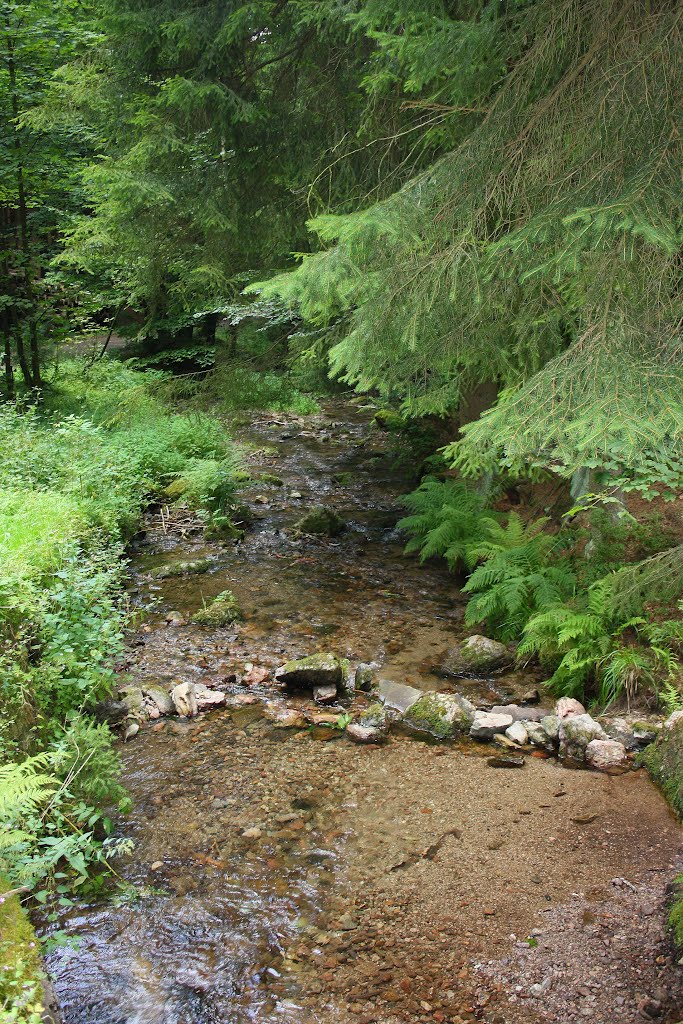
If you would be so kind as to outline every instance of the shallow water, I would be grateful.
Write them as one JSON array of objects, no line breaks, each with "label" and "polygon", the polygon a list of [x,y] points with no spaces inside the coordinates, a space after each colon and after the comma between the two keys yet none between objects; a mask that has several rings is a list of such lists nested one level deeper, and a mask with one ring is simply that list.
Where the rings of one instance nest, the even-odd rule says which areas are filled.
[{"label": "shallow water", "polygon": [[[345,1000],[323,991],[319,979],[329,948],[344,963],[350,943],[366,941],[351,914],[360,888],[381,877],[381,889],[404,864],[419,864],[425,839],[448,843],[468,825],[460,809],[469,804],[474,822],[479,789],[499,818],[501,794],[510,791],[510,779],[495,782],[478,749],[443,752],[398,735],[385,750],[360,750],[334,729],[291,732],[277,729],[262,717],[259,706],[231,707],[195,719],[148,723],[124,750],[125,781],[135,802],[132,814],[119,824],[119,833],[136,841],[135,851],[116,868],[139,892],[118,902],[81,904],[63,912],[57,926],[78,937],[78,945],[55,950],[48,961],[66,1024],[200,1024],[345,1020]],[[292,657],[328,649],[355,662],[378,662],[383,677],[425,688],[454,688],[433,671],[462,630],[463,603],[453,578],[442,569],[405,559],[394,526],[401,512],[395,497],[411,488],[413,467],[395,463],[388,436],[370,426],[368,413],[350,402],[334,401],[317,417],[260,416],[239,434],[252,470],[278,474],[283,486],[255,481],[240,495],[253,509],[256,520],[242,544],[207,544],[190,521],[152,517],[134,555],[131,599],[149,613],[130,643],[127,672],[133,682],[196,680],[244,695],[239,679],[249,663],[271,668]],[[650,792],[644,780],[615,790],[612,781],[572,772],[578,802],[587,794],[609,807],[611,836]],[[202,603],[229,587],[240,599],[246,622],[224,630],[168,623],[171,610],[188,618]],[[346,520],[349,528],[336,540],[297,539],[290,528],[311,505],[331,504]],[[497,702],[531,680],[513,678],[457,684],[479,701]],[[148,571],[173,560],[206,557],[214,563],[207,574],[154,581]],[[542,760],[531,765],[531,792],[556,785],[564,770]],[[469,854],[476,872],[489,825],[475,825]],[[667,815],[657,804],[655,818],[641,823],[645,838]],[[447,789],[456,776],[462,791],[451,807]],[[247,692],[282,700],[266,683]],[[424,783],[434,771],[433,793]]]}]

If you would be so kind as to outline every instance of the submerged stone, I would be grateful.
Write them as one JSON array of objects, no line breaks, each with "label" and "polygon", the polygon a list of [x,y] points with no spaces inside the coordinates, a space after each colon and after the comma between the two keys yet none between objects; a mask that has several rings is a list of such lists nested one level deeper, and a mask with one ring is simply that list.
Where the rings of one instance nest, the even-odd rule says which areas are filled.
[{"label": "submerged stone", "polygon": [[404,722],[416,730],[427,732],[441,739],[451,739],[468,732],[476,711],[471,703],[459,695],[451,695],[434,692],[427,692],[411,705],[404,715]]},{"label": "submerged stone", "polygon": [[376,729],[386,731],[388,727],[388,720],[386,711],[384,706],[380,701],[372,704],[360,714],[357,720],[360,725],[367,728]]},{"label": "submerged stone", "polygon": [[525,764],[525,760],[523,756],[502,755],[487,757],[487,764],[492,767],[499,768],[523,768]]},{"label": "submerged stone", "polygon": [[361,744],[370,744],[383,742],[387,735],[380,729],[362,725],[358,722],[352,722],[347,727],[345,731],[349,738],[355,742]]},{"label": "submerged stone", "polygon": [[331,704],[335,702],[337,698],[337,687],[334,683],[327,685],[313,686],[313,695],[315,702],[323,704]]},{"label": "submerged stone", "polygon": [[424,691],[407,685],[393,682],[389,680],[380,680],[377,688],[379,698],[386,706],[403,713],[405,712],[424,695]]},{"label": "submerged stone", "polygon": [[206,573],[212,566],[212,560],[208,558],[205,558],[192,561],[175,561],[158,567],[152,570],[150,574],[154,579],[163,579],[177,576]]},{"label": "submerged stone", "polygon": [[336,537],[346,529],[346,522],[333,510],[324,506],[319,506],[312,509],[295,524],[295,530],[299,533],[307,535],[319,536]]},{"label": "submerged stone", "polygon": [[228,625],[243,618],[242,611],[235,595],[229,589],[218,595],[212,602],[194,614],[192,621],[197,624],[218,627]]}]

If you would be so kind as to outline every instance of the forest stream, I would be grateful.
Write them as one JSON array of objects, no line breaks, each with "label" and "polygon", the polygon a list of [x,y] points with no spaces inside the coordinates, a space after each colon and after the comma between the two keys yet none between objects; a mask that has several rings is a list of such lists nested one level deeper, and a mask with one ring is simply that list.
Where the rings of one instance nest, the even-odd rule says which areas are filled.
[{"label": "forest stream", "polygon": [[[123,747],[124,779],[135,805],[116,828],[136,846],[114,866],[131,888],[112,900],[74,903],[43,929],[45,935],[60,929],[75,940],[52,950],[47,960],[65,1024],[303,1024],[485,1021],[489,1024],[583,1020],[627,1024],[649,1019],[677,1022],[683,1003],[681,979],[665,935],[664,889],[680,866],[680,828],[642,770],[614,776],[568,769],[551,757],[527,757],[521,770],[492,767],[489,744],[436,744],[399,731],[384,746],[353,744],[339,727],[284,728],[263,714],[264,703],[284,705],[284,694],[265,676],[289,659],[323,651],[378,666],[379,677],[415,687],[461,692],[480,705],[510,701],[538,680],[525,673],[480,681],[443,679],[436,670],[449,647],[468,632],[462,624],[464,601],[447,570],[406,557],[395,524],[401,513],[397,497],[411,488],[415,467],[397,458],[390,436],[375,427],[361,402],[335,398],[313,417],[259,413],[236,434],[255,479],[239,494],[255,518],[241,543],[207,542],[189,515],[151,513],[132,553],[130,601],[147,612],[129,641],[125,673],[134,683],[194,681],[228,692],[228,705],[195,717],[151,720]],[[222,629],[191,624],[190,615],[228,587],[239,598],[245,621]],[[348,525],[339,538],[298,538],[291,527],[313,505],[333,507]],[[206,558],[212,561],[210,572],[157,580],[150,571],[172,561]],[[312,704],[303,697],[287,699],[288,706]]]}]

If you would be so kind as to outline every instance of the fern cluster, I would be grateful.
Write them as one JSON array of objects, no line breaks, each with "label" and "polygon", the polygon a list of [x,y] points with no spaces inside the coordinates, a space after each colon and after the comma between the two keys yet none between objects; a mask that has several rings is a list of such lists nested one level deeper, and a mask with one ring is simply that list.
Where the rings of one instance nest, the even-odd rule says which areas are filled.
[{"label": "fern cluster", "polygon": [[406,546],[406,553],[420,552],[421,561],[433,557],[444,557],[451,570],[466,570],[471,573],[463,591],[472,595],[466,614],[467,624],[486,623],[487,627],[505,639],[512,639],[519,635],[529,616],[539,609],[559,602],[571,596],[576,580],[560,551],[557,539],[543,529],[549,524],[545,517],[526,525],[516,513],[509,513],[506,519],[487,508],[482,495],[461,481],[443,481],[430,477],[402,500],[412,514],[399,520],[399,528],[412,535]]},{"label": "fern cluster", "polygon": [[472,546],[470,557],[479,562],[463,589],[467,593],[473,595],[467,606],[466,619],[467,624],[485,623],[506,640],[518,637],[529,617],[539,610],[556,605],[572,595],[576,580],[566,560],[560,556],[557,539],[551,534],[542,532],[549,522],[544,517],[526,525],[516,513],[510,513],[506,525],[493,522],[487,527],[488,537],[481,542]]},{"label": "fern cluster", "polygon": [[443,482],[433,477],[427,477],[415,491],[403,498],[403,503],[412,514],[401,519],[397,526],[412,536],[406,547],[406,553],[420,552],[421,561],[434,557],[443,557],[453,571],[472,567],[476,560],[473,547],[486,538],[489,524],[495,524],[494,514],[485,511],[485,501],[475,490],[460,482]]},{"label": "fern cluster", "polygon": [[550,684],[559,694],[582,697],[590,683],[594,685],[598,703],[608,706],[624,694],[629,703],[640,689],[649,687],[655,691],[668,685],[669,698],[677,688],[673,683],[681,669],[680,658],[683,651],[683,623],[675,620],[655,624],[643,616],[634,616],[626,620],[615,617],[610,598],[609,577],[592,584],[583,599],[572,604],[558,604],[530,618],[524,630],[523,639],[518,650],[519,656],[536,655],[545,664],[553,668]]},{"label": "fern cluster", "polygon": [[464,619],[469,626],[479,625],[505,641],[521,639],[518,651],[519,658],[536,657],[551,671],[550,685],[561,695],[583,696],[590,690],[605,707],[624,694],[629,701],[644,686],[660,692],[663,703],[675,701],[683,643],[683,623],[674,620],[655,623],[645,617],[643,607],[646,601],[680,595],[677,573],[681,573],[681,547],[675,547],[633,565],[625,565],[586,584],[585,566],[577,558],[572,531],[553,533],[546,517],[527,524],[514,511],[504,517],[488,509],[482,496],[462,481],[443,481],[430,477],[402,501],[412,513],[398,523],[411,536],[405,553],[420,552],[420,558],[443,557],[451,569],[470,573],[462,591],[470,597]]}]

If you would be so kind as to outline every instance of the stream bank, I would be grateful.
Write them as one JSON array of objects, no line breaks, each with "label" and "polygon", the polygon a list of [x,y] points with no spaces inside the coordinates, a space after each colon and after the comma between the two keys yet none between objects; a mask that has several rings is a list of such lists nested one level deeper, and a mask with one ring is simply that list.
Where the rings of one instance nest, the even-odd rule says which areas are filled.
[{"label": "stream bank", "polygon": [[[462,630],[463,601],[446,570],[403,559],[396,496],[409,488],[411,465],[395,466],[386,435],[370,427],[370,415],[355,404],[336,400],[315,417],[258,416],[239,432],[255,480],[243,493],[255,523],[239,545],[207,544],[191,519],[150,517],[134,560],[131,600],[152,609],[130,643],[126,673],[136,685],[196,682],[227,691],[232,705],[193,720],[170,719],[146,724],[124,749],[125,777],[136,807],[119,829],[137,845],[119,871],[138,888],[138,899],[65,909],[58,925],[81,941],[51,954],[50,963],[66,1024],[211,1024],[219,1021],[376,1022],[481,1020],[495,1024],[540,1020],[633,1022],[649,1016],[674,1023],[683,1004],[683,984],[664,932],[663,898],[680,856],[680,831],[661,798],[641,771],[615,777],[568,770],[552,759],[528,758],[522,771],[496,771],[474,745],[434,746],[399,733],[383,746],[355,746],[338,730],[324,729],[321,743],[306,729],[284,730],[262,715],[262,701],[280,698],[267,675],[290,658],[330,649],[354,662],[378,662],[383,675],[421,689],[455,690],[433,671]],[[336,539],[299,538],[291,528],[312,506],[331,506],[348,526]],[[193,613],[229,588],[244,611],[244,622],[217,629],[191,623]],[[469,684],[473,698],[509,702],[530,680],[513,675]],[[176,560],[210,559],[207,573],[158,579],[152,572]]]}]

